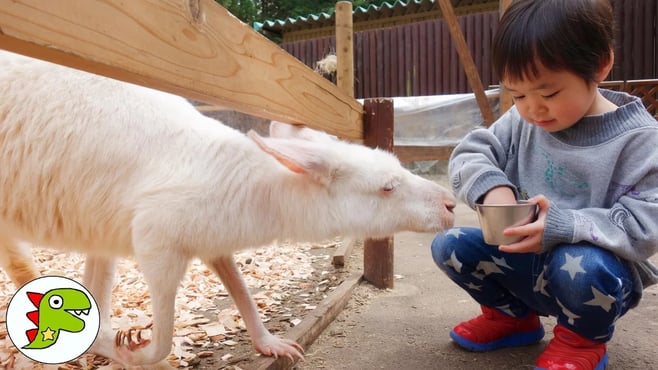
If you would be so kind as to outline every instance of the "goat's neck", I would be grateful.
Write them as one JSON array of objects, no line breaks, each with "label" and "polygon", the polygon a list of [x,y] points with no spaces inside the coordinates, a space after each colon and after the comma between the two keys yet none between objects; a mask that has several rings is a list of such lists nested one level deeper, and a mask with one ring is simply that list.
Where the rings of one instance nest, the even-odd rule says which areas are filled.
[{"label": "goat's neck", "polygon": [[276,168],[260,172],[258,181],[252,182],[253,187],[249,192],[254,197],[245,203],[253,219],[261,223],[263,233],[273,239],[288,239],[302,241],[316,241],[334,237],[335,230],[345,226],[335,224],[341,220],[333,217],[334,211],[328,208],[336,204],[336,201],[329,201],[330,195],[326,187],[316,183],[303,174],[296,174],[282,168]]}]

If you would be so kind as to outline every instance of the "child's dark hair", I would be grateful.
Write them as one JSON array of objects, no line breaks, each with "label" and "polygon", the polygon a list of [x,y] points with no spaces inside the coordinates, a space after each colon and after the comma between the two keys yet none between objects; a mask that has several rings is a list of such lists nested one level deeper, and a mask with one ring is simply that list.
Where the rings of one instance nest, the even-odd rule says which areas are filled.
[{"label": "child's dark hair", "polygon": [[536,77],[538,72],[536,62],[551,70],[569,70],[589,82],[593,82],[597,71],[601,65],[610,61],[614,40],[614,20],[611,6],[608,0],[518,0],[511,5],[501,18],[493,44],[493,66],[499,77],[514,80],[523,80]]}]

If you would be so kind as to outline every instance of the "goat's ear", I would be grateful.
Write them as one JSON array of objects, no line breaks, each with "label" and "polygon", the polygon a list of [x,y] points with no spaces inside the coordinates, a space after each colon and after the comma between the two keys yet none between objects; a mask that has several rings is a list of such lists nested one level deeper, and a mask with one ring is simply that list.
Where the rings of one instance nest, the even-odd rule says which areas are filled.
[{"label": "goat's ear", "polygon": [[290,170],[296,173],[308,175],[316,181],[321,183],[327,185],[333,180],[333,176],[335,172],[332,166],[332,156],[329,151],[325,150],[323,146],[309,141],[302,140],[275,138],[264,138],[258,135],[255,131],[251,130],[247,135],[265,152],[269,154]]},{"label": "goat's ear", "polygon": [[319,142],[336,140],[337,138],[324,132],[315,130],[300,124],[289,124],[276,121],[271,121],[269,131],[270,137],[283,138],[293,138],[306,140]]}]

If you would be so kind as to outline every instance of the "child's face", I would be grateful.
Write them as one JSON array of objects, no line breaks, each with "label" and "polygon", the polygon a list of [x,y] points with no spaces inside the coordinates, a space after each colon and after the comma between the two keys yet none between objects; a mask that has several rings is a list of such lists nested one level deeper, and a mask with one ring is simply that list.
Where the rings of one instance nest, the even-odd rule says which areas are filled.
[{"label": "child's face", "polygon": [[548,132],[555,132],[569,128],[585,116],[603,113],[603,107],[599,99],[604,99],[599,93],[594,82],[587,82],[572,72],[564,70],[560,71],[552,71],[538,63],[538,73],[537,78],[521,80],[502,79],[503,86],[508,89],[520,114],[526,121],[539,127]]}]

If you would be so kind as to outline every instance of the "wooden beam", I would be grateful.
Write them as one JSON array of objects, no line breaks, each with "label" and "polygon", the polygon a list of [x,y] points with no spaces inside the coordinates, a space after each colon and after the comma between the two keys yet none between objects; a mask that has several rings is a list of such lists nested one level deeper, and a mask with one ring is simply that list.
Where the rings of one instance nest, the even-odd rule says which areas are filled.
[{"label": "wooden beam", "polygon": [[486,96],[483,85],[469,49],[458,22],[453,9],[452,3],[448,0],[439,0],[439,5],[447,25],[461,62],[463,66],[470,85],[474,93],[482,115],[484,120],[485,124],[489,125],[494,122],[495,118],[491,107]]},{"label": "wooden beam", "polygon": [[415,161],[434,160],[448,160],[455,146],[399,146],[395,145],[393,151],[402,163],[407,163]]},{"label": "wooden beam", "polygon": [[358,241],[356,238],[348,237],[344,237],[338,247],[337,247],[335,252],[332,257],[332,265],[339,268],[344,266],[346,262],[346,257],[349,256],[354,247]]},{"label": "wooden beam", "polygon": [[262,117],[293,123],[303,123],[347,139],[362,139],[362,106],[347,94],[242,22],[212,0],[61,0],[53,1],[31,0],[0,1],[0,48],[129,82],[143,85]]},{"label": "wooden beam", "polygon": [[[389,99],[376,98],[364,100],[364,144],[371,147],[377,147],[384,150],[393,151],[394,117],[393,100]],[[394,282],[394,239],[392,235],[391,237],[380,239],[366,239],[364,243],[364,278],[376,287],[382,289],[393,288]]]},{"label": "wooden beam", "polygon": [[353,6],[351,2],[347,1],[340,1],[336,3],[336,46],[337,68],[337,77],[336,84],[341,90],[350,96],[354,98],[354,63],[353,40]]},{"label": "wooden beam", "polygon": [[[514,103],[511,95],[508,90],[504,88],[501,82],[500,87],[500,115],[501,115],[511,108]],[[499,12],[500,18],[511,4],[513,0],[500,0],[499,5]]]}]

